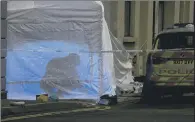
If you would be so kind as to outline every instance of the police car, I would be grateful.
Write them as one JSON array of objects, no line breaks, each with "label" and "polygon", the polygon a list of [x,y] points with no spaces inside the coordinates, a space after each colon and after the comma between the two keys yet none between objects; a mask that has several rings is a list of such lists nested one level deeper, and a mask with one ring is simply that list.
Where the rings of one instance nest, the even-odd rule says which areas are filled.
[{"label": "police car", "polygon": [[144,99],[152,101],[156,98],[159,98],[164,95],[169,94],[177,96],[179,95],[180,96],[184,94],[182,93],[187,93],[194,92],[194,41],[193,36],[195,35],[194,30],[194,25],[190,23],[184,23],[182,24],[174,24],[173,27],[167,29],[158,34],[153,43],[153,48],[152,52],[149,53],[147,60],[147,66],[146,79],[143,86],[142,94]]}]

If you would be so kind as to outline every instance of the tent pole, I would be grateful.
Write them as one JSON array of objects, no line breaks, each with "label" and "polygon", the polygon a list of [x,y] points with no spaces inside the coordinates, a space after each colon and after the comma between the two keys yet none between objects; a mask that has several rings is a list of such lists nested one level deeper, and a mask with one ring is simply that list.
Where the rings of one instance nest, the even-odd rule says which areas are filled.
[{"label": "tent pole", "polygon": [[[91,84],[94,76],[93,75],[93,55],[94,54],[90,53],[90,84]],[[91,66],[92,66],[92,67],[91,68]]]},{"label": "tent pole", "polygon": [[100,74],[99,72],[100,85],[100,90],[99,93],[101,98],[103,91],[102,89],[103,85],[103,59],[102,61],[103,57],[102,52],[101,50],[100,54],[99,58],[100,57],[99,61],[99,65],[100,69],[99,68]]}]

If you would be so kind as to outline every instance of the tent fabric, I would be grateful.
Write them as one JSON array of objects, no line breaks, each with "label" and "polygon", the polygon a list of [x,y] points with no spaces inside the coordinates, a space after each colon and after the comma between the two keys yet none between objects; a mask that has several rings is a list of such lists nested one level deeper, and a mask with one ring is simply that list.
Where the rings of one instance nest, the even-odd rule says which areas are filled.
[{"label": "tent fabric", "polygon": [[50,95],[56,95],[62,99],[91,99],[98,100],[101,96],[106,94],[111,96],[116,95],[116,86],[121,87],[126,86],[131,82],[133,82],[133,77],[131,73],[132,66],[129,57],[130,57],[128,53],[118,52],[106,52],[104,51],[119,50],[124,50],[124,48],[120,42],[110,33],[104,16],[104,7],[101,1],[76,1],[78,2],[70,1],[8,1],[8,33],[7,42],[8,40],[7,49],[7,73],[6,80],[9,99],[21,99],[34,100],[36,95],[39,94],[46,93]]}]

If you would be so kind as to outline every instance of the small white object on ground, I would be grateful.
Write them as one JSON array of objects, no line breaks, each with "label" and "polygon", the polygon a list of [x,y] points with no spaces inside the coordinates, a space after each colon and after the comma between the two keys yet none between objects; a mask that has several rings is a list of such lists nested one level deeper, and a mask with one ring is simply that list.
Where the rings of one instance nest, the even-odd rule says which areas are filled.
[{"label": "small white object on ground", "polygon": [[25,102],[23,101],[19,101],[21,102],[10,102],[10,105],[13,106],[20,106],[25,105]]},{"label": "small white object on ground", "polygon": [[137,93],[135,94],[140,93],[142,92],[143,84],[143,83],[138,82],[134,82],[134,86],[135,90],[134,93]]},{"label": "small white object on ground", "polygon": [[124,96],[129,95],[138,94],[142,92],[143,84],[144,83],[136,82],[132,82],[129,84],[122,84],[119,86],[118,84],[117,91],[117,95],[120,96]]}]

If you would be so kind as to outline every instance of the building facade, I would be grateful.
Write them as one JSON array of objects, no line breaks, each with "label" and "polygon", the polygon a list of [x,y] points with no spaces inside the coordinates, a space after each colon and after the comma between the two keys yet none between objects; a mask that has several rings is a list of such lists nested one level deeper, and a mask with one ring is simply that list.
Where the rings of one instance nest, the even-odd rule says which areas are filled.
[{"label": "building facade", "polygon": [[[169,27],[175,23],[191,23],[193,22],[194,14],[194,1],[105,1],[103,3],[105,7],[105,17],[107,21],[109,27],[111,31],[119,40],[123,42],[124,46],[128,49],[144,50],[148,49],[148,50],[152,49],[152,41],[155,36],[161,31],[165,28]],[[139,67],[139,69],[136,74],[145,74],[145,70],[144,66],[146,61],[146,55],[144,56],[137,56],[139,62],[136,63],[136,68]]]}]

